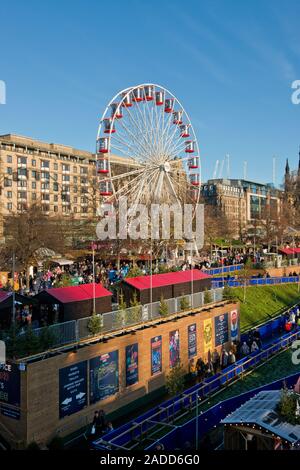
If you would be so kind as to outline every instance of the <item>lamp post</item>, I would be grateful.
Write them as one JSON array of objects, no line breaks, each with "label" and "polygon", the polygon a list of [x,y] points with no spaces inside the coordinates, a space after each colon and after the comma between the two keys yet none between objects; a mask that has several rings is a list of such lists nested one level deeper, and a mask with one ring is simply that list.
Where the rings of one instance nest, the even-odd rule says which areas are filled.
[{"label": "lamp post", "polygon": [[96,314],[95,291],[95,246],[93,242],[92,244],[92,266],[93,284],[93,314]]},{"label": "lamp post", "polygon": [[199,422],[198,424],[199,411],[198,398],[199,400],[198,392],[197,390],[196,395],[196,443],[195,447],[197,451],[198,449],[199,431]]},{"label": "lamp post", "polygon": [[13,252],[12,259],[12,289],[13,305],[12,309],[13,319],[13,325],[15,325],[16,317],[15,299],[15,252]]}]

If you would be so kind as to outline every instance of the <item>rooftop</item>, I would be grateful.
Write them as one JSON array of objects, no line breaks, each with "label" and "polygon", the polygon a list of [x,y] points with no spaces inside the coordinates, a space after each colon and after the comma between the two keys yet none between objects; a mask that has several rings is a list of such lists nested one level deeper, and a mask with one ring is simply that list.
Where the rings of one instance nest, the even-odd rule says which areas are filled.
[{"label": "rooftop", "polygon": [[98,298],[110,296],[113,294],[105,288],[100,284],[95,284],[91,283],[89,284],[84,284],[76,286],[65,287],[57,288],[53,288],[43,291],[37,295],[37,297],[41,294],[47,293],[49,295],[53,297],[62,303],[67,303],[79,301],[83,301],[93,299],[94,295],[94,291],[93,286],[95,286],[95,297]]},{"label": "rooftop", "polygon": [[276,409],[281,397],[281,390],[274,390],[272,391],[263,391],[259,393],[245,403],[232,413],[222,420],[222,424],[246,424],[257,425],[286,440],[294,444],[300,441],[300,425],[293,425],[282,420]]},{"label": "rooftop", "polygon": [[150,275],[146,276],[141,276],[130,278],[126,278],[125,281],[127,283],[139,290],[143,290],[147,289],[160,287],[177,284],[190,282],[209,278],[212,277],[207,274],[197,269],[192,270],[180,271],[168,273]]}]

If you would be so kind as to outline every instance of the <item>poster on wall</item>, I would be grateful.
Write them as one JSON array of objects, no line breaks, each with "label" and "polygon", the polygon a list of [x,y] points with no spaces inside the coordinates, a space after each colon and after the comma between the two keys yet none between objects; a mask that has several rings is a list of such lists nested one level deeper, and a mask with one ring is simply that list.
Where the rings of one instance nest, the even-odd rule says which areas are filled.
[{"label": "poster on wall", "polygon": [[59,415],[60,419],[64,417],[75,413],[87,406],[87,360],[79,363],[68,366],[59,370]]},{"label": "poster on wall", "polygon": [[5,364],[0,364],[0,403],[11,405],[16,407],[20,407],[21,384],[20,377],[20,371],[18,365],[9,363],[8,362]]},{"label": "poster on wall", "polygon": [[238,339],[238,332],[239,334],[238,327],[238,314],[237,310],[232,310],[230,316],[230,327],[231,341],[234,341]]},{"label": "poster on wall", "polygon": [[212,350],[213,346],[212,339],[212,319],[209,318],[204,320],[204,353],[206,353]]},{"label": "poster on wall", "polygon": [[151,375],[162,372],[162,336],[157,336],[153,338],[151,340]]},{"label": "poster on wall", "polygon": [[172,368],[177,365],[180,361],[180,353],[179,334],[179,330],[176,330],[169,333],[169,351],[170,367]]},{"label": "poster on wall", "polygon": [[228,342],[229,338],[228,327],[228,313],[226,313],[219,316],[215,317],[215,347],[222,345],[227,342]]},{"label": "poster on wall", "polygon": [[104,399],[117,393],[119,389],[119,357],[118,350],[101,355],[94,358],[89,361],[90,371],[90,403],[92,404]]},{"label": "poster on wall", "polygon": [[189,359],[197,355],[197,347],[196,324],[193,324],[188,326],[188,357]]},{"label": "poster on wall", "polygon": [[135,343],[135,344],[127,346],[126,349],[126,385],[127,387],[131,385],[133,385],[138,382],[138,343]]}]

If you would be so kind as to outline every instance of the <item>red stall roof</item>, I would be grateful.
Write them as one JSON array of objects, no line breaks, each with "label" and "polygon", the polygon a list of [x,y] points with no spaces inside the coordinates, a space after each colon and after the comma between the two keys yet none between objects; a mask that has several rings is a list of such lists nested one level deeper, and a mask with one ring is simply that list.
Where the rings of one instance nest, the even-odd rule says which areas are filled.
[{"label": "red stall roof", "polygon": [[283,248],[279,249],[280,253],[281,251],[282,253],[287,255],[296,254],[300,253],[300,248]]},{"label": "red stall roof", "polygon": [[[56,288],[52,288],[44,291],[62,303],[68,303],[72,302],[88,300],[93,299],[94,295],[93,288],[93,283],[92,283],[75,286]],[[95,283],[95,297],[98,298],[110,296],[113,294],[105,288],[100,284]]]},{"label": "red stall roof", "polygon": [[132,278],[126,278],[125,281],[132,286],[139,290],[143,290],[153,288],[161,287],[169,285],[179,284],[194,281],[210,278],[211,276],[197,269],[192,270],[180,271],[168,273],[150,275],[146,276],[140,276]]}]

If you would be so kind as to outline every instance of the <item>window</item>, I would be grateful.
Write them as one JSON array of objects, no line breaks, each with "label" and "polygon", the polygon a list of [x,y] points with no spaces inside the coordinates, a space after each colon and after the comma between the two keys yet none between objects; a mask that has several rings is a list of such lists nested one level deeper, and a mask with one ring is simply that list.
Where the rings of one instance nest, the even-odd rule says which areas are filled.
[{"label": "window", "polygon": [[73,179],[74,184],[77,184],[77,180],[78,180],[77,176],[74,176]]},{"label": "window", "polygon": [[81,207],[81,212],[83,213],[87,213],[88,211],[88,207]]},{"label": "window", "polygon": [[18,176],[25,176],[26,178],[27,174],[27,170],[24,168],[18,168],[17,172]]},{"label": "window", "polygon": [[31,200],[36,200],[37,198],[36,197],[36,193],[32,193],[31,198],[33,199]]},{"label": "window", "polygon": [[77,203],[78,198],[76,197],[74,197],[74,203]]},{"label": "window", "polygon": [[8,198],[12,198],[12,191],[7,191],[6,196]]},{"label": "window", "polygon": [[74,213],[77,213],[77,207],[74,207]]},{"label": "window", "polygon": [[27,158],[23,156],[18,156],[18,164],[26,165],[27,163]]},{"label": "window", "polygon": [[54,206],[54,212],[58,212],[58,206]]},{"label": "window", "polygon": [[42,182],[41,185],[41,189],[42,189],[46,190],[44,189],[49,189],[50,187],[50,186],[49,182]]},{"label": "window", "polygon": [[42,160],[41,163],[41,168],[43,169],[47,168],[48,170],[50,166],[50,162],[45,160]]},{"label": "window", "polygon": [[53,183],[53,189],[54,191],[58,191],[59,190],[58,183]]},{"label": "window", "polygon": [[18,210],[21,211],[26,210],[27,206],[26,207],[26,203],[20,202],[18,202],[17,207]]},{"label": "window", "polygon": [[32,159],[32,166],[35,167],[36,167],[36,160],[34,159]]},{"label": "window", "polygon": [[86,167],[80,167],[80,174],[85,175],[87,175],[88,171],[88,168]]},{"label": "window", "polygon": [[27,199],[27,192],[25,191],[18,191],[18,199]]},{"label": "window", "polygon": [[78,190],[77,186],[74,186],[73,188],[73,192],[76,193],[78,192]]},{"label": "window", "polygon": [[11,187],[12,185],[12,180],[7,178],[4,178],[4,186],[7,187]]},{"label": "window", "polygon": [[70,181],[70,175],[63,174],[62,177],[62,181]]},{"label": "window", "polygon": [[8,203],[7,204],[7,210],[12,210],[12,203],[10,202]]},{"label": "window", "polygon": [[54,202],[58,202],[58,195],[54,195]]},{"label": "window", "polygon": [[56,163],[54,163],[54,170],[57,171],[58,169],[58,164]]},{"label": "window", "polygon": [[70,165],[68,164],[62,164],[62,171],[70,171]]},{"label": "window", "polygon": [[21,187],[27,187],[27,181],[25,180],[19,180],[17,184],[18,188]]},{"label": "window", "polygon": [[73,172],[76,173],[77,173],[77,166],[74,166],[73,168]]},{"label": "window", "polygon": [[12,163],[12,156],[11,155],[7,155],[7,163]]},{"label": "window", "polygon": [[41,208],[42,206],[42,211],[47,212],[49,212],[49,207],[51,207],[47,204],[42,204]]},{"label": "window", "polygon": [[6,173],[7,171],[7,174],[12,175],[12,167],[7,167],[6,171],[7,169]]},{"label": "window", "polygon": [[88,183],[87,178],[81,178],[81,184],[87,184]]},{"label": "window", "polygon": [[46,179],[48,179],[49,181],[50,177],[50,174],[47,172],[42,172],[41,174],[41,178]]},{"label": "window", "polygon": [[31,184],[32,188],[32,189],[36,189],[36,182],[32,182],[32,186]]},{"label": "window", "polygon": [[50,201],[50,194],[46,193],[43,193],[42,196],[42,200],[45,201]]},{"label": "window", "polygon": [[57,173],[53,173],[52,177],[54,181],[57,181],[58,179],[58,174]]}]

